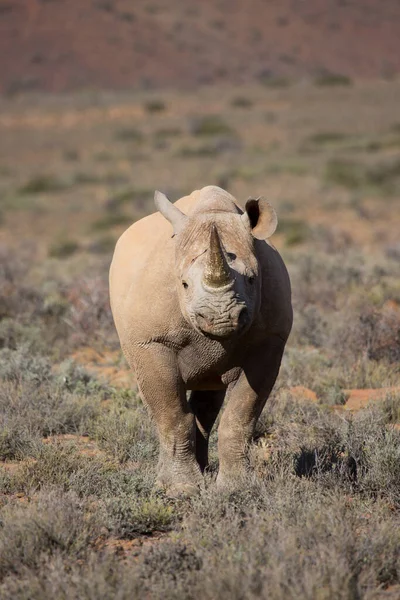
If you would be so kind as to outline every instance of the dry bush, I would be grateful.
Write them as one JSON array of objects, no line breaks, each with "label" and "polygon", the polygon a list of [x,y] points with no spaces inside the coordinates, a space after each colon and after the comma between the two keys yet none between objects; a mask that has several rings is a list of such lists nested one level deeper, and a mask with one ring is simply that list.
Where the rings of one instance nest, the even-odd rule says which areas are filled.
[{"label": "dry bush", "polygon": [[89,512],[87,503],[77,498],[76,494],[62,494],[56,490],[41,492],[35,502],[29,505],[16,507],[6,506],[2,512],[2,528],[0,542],[0,580],[4,579],[8,574],[18,574],[23,576],[27,572],[40,570],[46,562],[46,558],[50,556],[71,556],[75,561],[83,557],[100,532],[101,524],[96,515]]},{"label": "dry bush", "polygon": [[75,345],[86,345],[92,342],[101,342],[105,343],[109,346],[113,341],[117,342],[116,334],[109,303],[108,280],[103,276],[98,276],[90,279],[86,277],[79,279],[68,287],[66,294],[68,305],[68,311],[66,315],[66,319],[71,331],[71,342]]}]

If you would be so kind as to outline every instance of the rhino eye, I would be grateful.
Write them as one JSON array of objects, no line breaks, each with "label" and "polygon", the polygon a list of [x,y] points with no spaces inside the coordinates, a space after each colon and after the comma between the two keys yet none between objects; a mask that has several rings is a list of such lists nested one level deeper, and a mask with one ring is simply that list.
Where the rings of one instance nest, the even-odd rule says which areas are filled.
[{"label": "rhino eye", "polygon": [[185,290],[186,289],[188,288],[188,283],[186,281],[182,281],[182,284]]},{"label": "rhino eye", "polygon": [[255,277],[253,276],[249,276],[248,279],[249,284],[252,285],[254,283],[255,279]]}]

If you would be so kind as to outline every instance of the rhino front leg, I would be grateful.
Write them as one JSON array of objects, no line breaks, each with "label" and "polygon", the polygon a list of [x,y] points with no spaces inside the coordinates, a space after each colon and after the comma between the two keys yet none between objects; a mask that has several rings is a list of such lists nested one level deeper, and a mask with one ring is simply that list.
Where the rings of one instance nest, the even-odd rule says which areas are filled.
[{"label": "rhino front leg", "polygon": [[190,400],[190,405],[196,418],[196,457],[202,473],[208,465],[208,446],[210,433],[223,403],[225,395],[225,390],[196,390],[191,393]]},{"label": "rhino front leg", "polygon": [[241,373],[238,379],[228,387],[226,408],[222,416],[218,432],[219,471],[216,484],[223,486],[236,485],[248,468],[247,451],[253,435],[256,423],[263,409],[276,380],[279,370],[285,343],[281,339],[270,341],[267,347],[260,348],[247,357]]},{"label": "rhino front leg", "polygon": [[186,391],[180,376],[175,355],[172,351],[160,344],[153,343],[148,345],[135,354],[135,367],[140,391],[144,402],[148,405],[156,423],[159,436],[160,446],[159,470],[157,478],[157,484],[165,489],[169,495],[174,496],[181,494],[190,495],[197,492],[202,483],[202,475],[195,454],[195,435],[196,431],[195,418],[186,399]]}]

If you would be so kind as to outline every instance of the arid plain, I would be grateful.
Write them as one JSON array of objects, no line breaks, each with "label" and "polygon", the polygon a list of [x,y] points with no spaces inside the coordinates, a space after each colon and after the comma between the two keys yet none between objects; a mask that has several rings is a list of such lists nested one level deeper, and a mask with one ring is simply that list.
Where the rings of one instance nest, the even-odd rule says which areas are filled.
[{"label": "arid plain", "polygon": [[[298,82],[280,76],[244,86],[221,85],[183,92],[85,92],[60,95],[33,94],[4,97],[0,101],[0,320],[0,596],[4,598],[47,599],[148,598],[395,599],[400,597],[400,153],[400,80],[353,80],[344,76],[326,74]],[[108,304],[108,269],[117,236],[132,222],[153,211],[153,189],[162,189],[172,200],[211,183],[229,190],[242,204],[249,196],[264,195],[278,211],[279,226],[272,240],[285,258],[292,280],[295,321],[276,388],[263,413],[250,453],[253,470],[244,486],[232,493],[217,493],[214,483],[217,467],[215,433],[212,439],[212,461],[205,491],[195,500],[169,499],[153,488],[157,449],[154,427],[136,392],[134,377],[121,355]]]}]

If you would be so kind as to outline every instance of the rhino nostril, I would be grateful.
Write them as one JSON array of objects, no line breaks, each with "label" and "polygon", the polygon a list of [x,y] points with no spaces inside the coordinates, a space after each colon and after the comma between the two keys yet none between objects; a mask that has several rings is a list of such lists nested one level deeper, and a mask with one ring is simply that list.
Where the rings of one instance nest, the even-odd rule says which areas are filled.
[{"label": "rhino nostril", "polygon": [[197,318],[203,319],[205,321],[209,324],[212,324],[213,320],[213,318],[208,316],[206,316],[200,312],[197,312]]},{"label": "rhino nostril", "polygon": [[240,312],[238,318],[238,324],[242,325],[246,323],[244,322],[247,322],[248,314],[248,309],[245,307],[243,307]]}]

